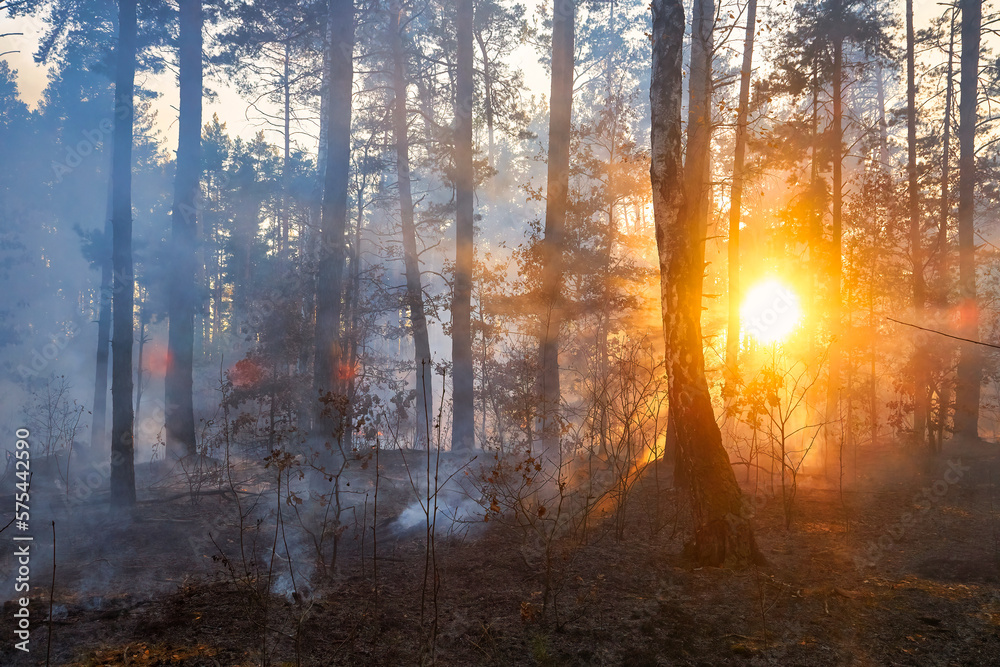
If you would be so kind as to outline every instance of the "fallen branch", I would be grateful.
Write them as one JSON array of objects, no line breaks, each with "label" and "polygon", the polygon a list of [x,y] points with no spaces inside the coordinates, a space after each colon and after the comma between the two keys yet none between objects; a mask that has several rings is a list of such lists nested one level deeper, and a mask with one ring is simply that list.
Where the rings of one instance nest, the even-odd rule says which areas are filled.
[{"label": "fallen branch", "polygon": [[231,494],[243,493],[249,495],[255,495],[259,492],[246,491],[226,488],[224,489],[216,489],[207,491],[189,492],[184,492],[165,498],[154,498],[137,501],[137,504],[150,503],[157,503],[170,502],[181,499],[217,495],[227,496]]}]

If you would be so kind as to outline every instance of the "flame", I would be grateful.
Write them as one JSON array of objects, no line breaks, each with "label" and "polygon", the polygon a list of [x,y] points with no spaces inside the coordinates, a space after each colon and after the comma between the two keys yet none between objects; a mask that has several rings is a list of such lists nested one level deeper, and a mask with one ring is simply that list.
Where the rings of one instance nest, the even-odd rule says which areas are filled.
[{"label": "flame", "polygon": [[163,377],[172,363],[172,356],[164,345],[157,343],[150,343],[145,347],[144,354],[143,369],[154,377]]}]

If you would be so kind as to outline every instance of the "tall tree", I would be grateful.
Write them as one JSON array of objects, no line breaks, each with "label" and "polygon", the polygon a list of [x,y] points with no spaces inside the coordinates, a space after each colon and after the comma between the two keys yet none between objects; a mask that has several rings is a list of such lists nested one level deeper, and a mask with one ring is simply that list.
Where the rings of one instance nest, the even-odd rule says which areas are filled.
[{"label": "tall tree", "polygon": [[483,83],[481,99],[487,134],[486,156],[489,169],[496,167],[496,133],[498,129],[513,134],[527,120],[519,102],[519,92],[523,85],[523,73],[511,60],[510,55],[524,42],[528,29],[523,15],[525,8],[520,4],[509,5],[501,0],[475,0],[473,36],[478,47]]},{"label": "tall tree", "polygon": [[424,306],[422,281],[414,215],[414,205],[412,196],[407,115],[406,55],[403,48],[401,18],[404,12],[403,2],[397,0],[390,6],[389,25],[393,65],[393,136],[395,144],[398,189],[406,284],[406,301],[414,343],[416,400],[415,409],[416,419],[415,446],[427,447],[430,437],[429,422],[433,414],[432,365],[426,316]]},{"label": "tall tree", "polygon": [[[222,46],[221,52],[214,58],[236,76],[237,87],[252,99],[251,106],[266,127],[281,134],[282,168],[281,178],[282,198],[276,241],[279,251],[287,255],[293,200],[290,192],[293,162],[292,137],[299,132],[294,126],[303,120],[299,107],[302,99],[312,97],[322,70],[322,48],[326,2],[315,1],[290,3],[286,0],[258,0],[252,3],[235,3],[233,18],[218,39]],[[277,112],[259,103],[264,100],[276,106]]]},{"label": "tall tree", "polygon": [[713,564],[759,559],[751,526],[741,515],[743,500],[715,419],[705,371],[700,318],[703,274],[700,221],[687,210],[681,155],[682,52],[684,28],[683,6],[679,0],[652,0],[652,68],[650,88],[651,116],[651,179],[660,275],[662,317],[667,356],[668,396],[676,434],[677,454],[686,462],[696,530],[688,549],[698,561]]},{"label": "tall tree", "polygon": [[137,47],[137,0],[119,0],[119,36],[116,55],[115,110],[112,176],[113,181],[112,244],[112,266],[114,274],[112,364],[112,440],[110,486],[112,506],[123,507],[134,505],[135,499],[132,375],[134,281],[132,251],[132,204],[131,181],[134,105],[133,97]]},{"label": "tall tree", "polygon": [[555,0],[553,7],[551,51],[551,76],[547,181],[544,233],[541,251],[542,271],[542,304],[539,354],[542,445],[547,455],[558,457],[559,433],[560,428],[558,415],[561,399],[559,368],[559,334],[562,317],[561,295],[563,251],[569,183],[569,163],[574,71],[575,0]]},{"label": "tall tree", "polygon": [[[340,387],[338,376],[341,362],[340,330],[344,267],[346,254],[345,238],[347,222],[350,163],[353,72],[353,56],[355,25],[353,0],[328,0],[327,81],[325,85],[327,97],[325,166],[316,292],[314,387],[322,395],[337,391]],[[335,405],[320,402],[317,423],[324,436],[343,432],[342,416]]]},{"label": "tall tree", "polygon": [[[835,422],[840,393],[842,313],[843,236],[845,133],[852,128],[845,121],[845,92],[850,89],[847,73],[856,79],[886,56],[889,49],[887,31],[892,24],[884,3],[861,0],[803,0],[797,2],[789,19],[789,29],[780,37],[784,52],[775,80],[777,84],[795,97],[811,94],[811,188],[807,200],[812,214],[807,228],[810,264],[810,302],[824,285],[828,328],[832,339],[829,354],[829,381],[827,386],[826,419],[829,425]],[[827,132],[820,131],[822,109],[832,107]],[[823,222],[828,202],[830,211],[830,234],[826,235]],[[832,165],[832,183],[828,184],[821,174],[828,164]],[[793,120],[789,125],[787,138],[793,137],[800,122]],[[793,140],[788,147],[793,154],[801,154]],[[822,100],[829,90],[830,105]],[[827,440],[832,438],[831,426],[827,431]]]},{"label": "tall tree", "polygon": [[[452,450],[470,450],[474,445],[474,375],[472,351],[471,306],[474,253],[474,177],[472,116],[474,99],[473,0],[458,0],[456,21],[457,35],[457,48],[455,160],[456,188],[456,259],[452,313],[453,404]],[[487,78],[487,94],[491,82]]]},{"label": "tall tree", "polygon": [[728,260],[728,314],[725,362],[727,372],[731,374],[737,371],[740,344],[740,229],[742,198],[744,186],[744,174],[750,86],[753,59],[754,39],[756,31],[756,0],[748,0],[738,105],[732,180],[730,199]]},{"label": "tall tree", "polygon": [[[915,60],[915,36],[913,18],[913,0],[906,0],[906,41],[907,95],[906,117],[907,127],[907,160],[909,233],[912,280],[912,304],[916,322],[922,322],[925,300],[924,263],[922,245],[922,230],[918,180],[916,127],[917,119]],[[927,372],[926,354],[919,342],[913,356],[914,390],[914,411],[913,432],[915,443],[920,444],[924,443],[929,407],[929,394]]]},{"label": "tall tree", "polygon": [[[700,235],[693,237],[703,264],[711,201],[711,176],[712,100],[712,67],[715,8],[714,0],[695,0],[692,9],[688,116],[684,166],[686,210],[701,231]],[[699,295],[702,289],[700,281],[697,287]]]},{"label": "tall tree", "polygon": [[[830,241],[830,295],[829,299],[830,327],[832,339],[829,351],[829,369],[825,418],[828,425],[836,421],[840,399],[841,350],[842,318],[842,296],[843,180],[844,144],[843,109],[844,74],[843,57],[844,45],[847,38],[847,27],[844,15],[843,0],[833,0],[830,40],[832,48],[832,89],[833,115],[830,135],[832,159],[832,237]],[[832,428],[827,427],[826,448],[833,446],[831,434]]]},{"label": "tall tree", "polygon": [[940,281],[945,281],[948,267],[948,225],[951,209],[951,141],[954,88],[953,84],[954,72],[955,24],[959,7],[950,7],[949,34],[945,80],[945,98],[942,140],[940,199],[940,207],[936,245],[937,257],[937,273]]},{"label": "tall tree", "polygon": [[105,452],[107,429],[106,425],[107,409],[108,369],[111,327],[113,290],[112,278],[113,274],[111,251],[113,203],[112,180],[108,181],[108,197],[103,236],[99,245],[101,275],[94,390],[92,411],[93,419],[91,430],[91,448],[93,452]]},{"label": "tall tree", "polygon": [[[942,134],[940,189],[936,239],[933,244],[934,282],[933,298],[939,303],[945,303],[950,287],[950,246],[948,235],[952,204],[951,178],[952,152],[952,118],[954,106],[954,64],[956,21],[960,10],[954,3],[947,10],[950,15],[943,23],[947,28],[948,33],[944,90],[945,95]],[[943,442],[951,402],[952,384],[942,376],[937,385],[938,399],[934,422],[928,424],[928,437],[932,452],[939,452]]]},{"label": "tall tree", "polygon": [[[691,222],[698,231],[691,238],[696,253],[694,263],[703,268],[705,264],[705,241],[707,236],[711,202],[712,71],[713,35],[715,16],[714,0],[695,0],[692,8],[690,62],[688,84],[689,101],[684,165],[685,215],[691,216]],[[686,457],[675,457],[675,479],[680,486],[687,487],[690,472],[687,468],[689,461]],[[696,291],[695,299],[701,300],[703,284],[700,279],[692,286]],[[672,444],[675,449],[680,446],[676,439]],[[670,415],[673,419],[676,415],[671,406]],[[674,437],[677,432],[675,424]]]},{"label": "tall tree", "polygon": [[[982,0],[961,0],[962,23],[961,32],[961,63],[959,117],[959,200],[958,215],[960,330],[963,337],[976,340],[979,334],[975,250],[975,193],[976,173],[975,154],[979,65],[982,13]],[[978,438],[978,427],[982,373],[982,352],[978,345],[971,343],[961,343],[956,379],[955,432],[967,438]]]},{"label": "tall tree", "polygon": [[203,20],[201,0],[179,0],[179,38],[178,42],[180,103],[174,201],[172,213],[172,271],[169,298],[168,366],[165,379],[165,423],[167,452],[177,459],[196,452],[193,397],[194,320],[197,298],[195,275],[198,270],[196,244],[201,157],[202,81],[202,32]]}]

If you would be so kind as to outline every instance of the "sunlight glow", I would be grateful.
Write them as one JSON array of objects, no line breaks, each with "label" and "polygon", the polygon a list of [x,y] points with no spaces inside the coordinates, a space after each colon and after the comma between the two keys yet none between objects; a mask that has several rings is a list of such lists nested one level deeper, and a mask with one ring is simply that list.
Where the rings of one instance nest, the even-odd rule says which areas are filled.
[{"label": "sunlight glow", "polygon": [[771,278],[757,284],[746,292],[741,309],[741,318],[744,331],[760,343],[769,344],[782,342],[796,329],[802,318],[802,312],[797,295],[788,287],[776,279]]}]

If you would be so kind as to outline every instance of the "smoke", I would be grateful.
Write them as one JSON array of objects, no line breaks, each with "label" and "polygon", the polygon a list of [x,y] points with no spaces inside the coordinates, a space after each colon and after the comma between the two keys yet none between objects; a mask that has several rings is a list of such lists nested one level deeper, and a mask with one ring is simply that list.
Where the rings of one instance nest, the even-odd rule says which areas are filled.
[{"label": "smoke", "polygon": [[435,499],[432,495],[429,501],[426,497],[415,500],[409,504],[391,524],[391,533],[398,538],[424,532],[429,521],[434,525],[436,533],[447,536],[460,534],[465,535],[475,526],[482,525],[485,513],[481,503],[473,495],[474,489],[464,488],[460,482],[450,479],[444,486],[438,489]]},{"label": "smoke", "polygon": [[386,536],[396,539],[424,536],[431,525],[437,535],[448,537],[455,536],[465,536],[483,526],[485,514],[481,492],[473,482],[472,474],[474,461],[460,454],[448,453],[440,456],[429,454],[430,462],[412,457],[406,462],[406,479],[395,484],[404,484],[409,500],[397,516],[389,521],[383,529]]}]

